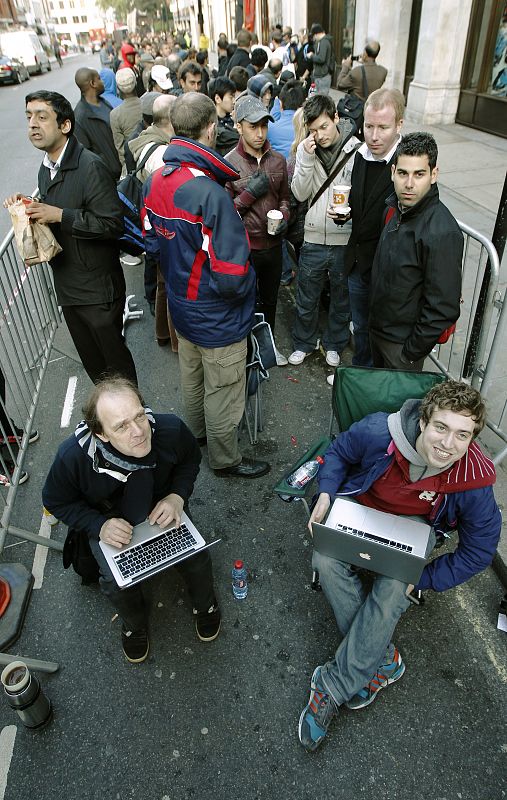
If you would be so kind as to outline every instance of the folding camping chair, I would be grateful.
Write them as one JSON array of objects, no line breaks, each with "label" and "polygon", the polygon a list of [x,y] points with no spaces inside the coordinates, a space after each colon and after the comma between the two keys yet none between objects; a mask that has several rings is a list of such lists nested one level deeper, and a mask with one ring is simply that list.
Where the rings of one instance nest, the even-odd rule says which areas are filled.
[{"label": "folding camping chair", "polygon": [[258,441],[258,432],[263,430],[262,383],[269,379],[269,369],[276,365],[276,351],[270,325],[266,322],[262,313],[256,313],[254,325],[249,335],[246,371],[245,408],[243,419],[248,431],[250,443],[255,445]]},{"label": "folding camping chair", "polygon": [[328,434],[316,440],[306,452],[286,473],[274,488],[275,493],[301,500],[309,517],[311,513],[307,499],[312,481],[300,490],[289,485],[286,480],[294,470],[309,460],[324,454],[335,436],[332,432],[336,422],[339,432],[345,431],[353,424],[369,414],[380,411],[391,413],[398,411],[405,401],[410,398],[421,398],[436,384],[445,381],[446,377],[441,373],[426,372],[420,373],[350,366],[340,366],[336,368],[334,384],[332,390],[332,404]]}]

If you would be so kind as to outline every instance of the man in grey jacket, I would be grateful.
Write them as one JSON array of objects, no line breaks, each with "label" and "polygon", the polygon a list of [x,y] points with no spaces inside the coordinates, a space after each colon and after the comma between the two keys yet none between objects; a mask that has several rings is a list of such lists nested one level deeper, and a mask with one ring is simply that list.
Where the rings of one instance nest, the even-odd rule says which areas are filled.
[{"label": "man in grey jacket", "polygon": [[308,52],[307,57],[312,60],[313,66],[313,71],[312,76],[318,93],[324,94],[328,95],[331,87],[331,82],[334,70],[334,59],[332,41],[331,37],[325,33],[324,28],[319,23],[314,23],[311,28],[310,32],[313,38],[315,48],[314,52]]},{"label": "man in grey jacket", "polygon": [[[334,102],[328,95],[317,94],[307,100],[303,112],[309,134],[298,147],[291,189],[298,202],[308,201],[309,206],[305,219],[304,243],[300,255],[296,301],[296,315],[293,331],[294,352],[289,356],[289,364],[300,365],[307,355],[319,348],[318,331],[319,301],[325,277],[329,275],[331,297],[327,328],[322,338],[328,365],[336,368],[340,361],[340,354],[348,343],[350,314],[347,281],[344,271],[344,252],[350,232],[350,224],[338,228],[327,213],[332,203],[332,184],[350,184],[354,153],[361,143],[353,134],[354,126],[347,119],[339,127]],[[318,198],[314,199],[325,182],[330,183]]]}]

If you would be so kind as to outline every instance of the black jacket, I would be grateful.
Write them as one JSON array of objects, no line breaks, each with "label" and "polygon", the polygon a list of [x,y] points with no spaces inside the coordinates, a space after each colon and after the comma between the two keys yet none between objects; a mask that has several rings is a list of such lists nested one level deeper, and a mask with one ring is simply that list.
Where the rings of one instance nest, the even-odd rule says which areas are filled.
[{"label": "black jacket", "polygon": [[[110,125],[93,113],[93,107],[81,98],[75,107],[75,136],[87,149],[101,157],[116,181],[120,178],[122,168],[119,160]],[[102,101],[107,105],[106,101]]]},{"label": "black jacket", "polygon": [[412,208],[400,213],[396,194],[389,196],[388,205],[394,209],[394,215],[383,230],[374,260],[371,279],[369,328],[372,338],[377,333],[389,341],[404,343],[402,354],[408,361],[416,361],[428,355],[444,330],[459,318],[462,271],[463,235],[454,217],[440,200],[437,185],[433,184],[426,196]]},{"label": "black jacket", "polygon": [[250,64],[250,55],[248,51],[240,47],[238,47],[233,54],[227,64],[226,71],[226,75],[229,76],[231,69],[237,66],[246,68],[247,65]]},{"label": "black jacket", "polygon": [[71,135],[59,170],[52,181],[48,167],[41,165],[38,176],[38,185],[41,201],[63,209],[62,222],[49,225],[63,250],[51,261],[58,301],[62,306],[99,304],[117,299],[125,292],[125,282],[119,259],[118,238],[123,234],[123,212],[114,181],[100,159],[86,149]]},{"label": "black jacket", "polygon": [[229,113],[222,118],[218,117],[217,124],[217,134],[215,148],[220,155],[224,157],[237,146],[239,139],[239,133],[235,126],[234,120]]},{"label": "black jacket", "polygon": [[[106,471],[97,472],[94,468],[94,462],[73,434],[61,444],[45,482],[42,493],[44,506],[68,526],[85,532],[97,539],[102,526],[107,519],[118,515],[119,506],[128,481],[122,483]],[[130,524],[136,524],[147,516],[159,500],[171,493],[175,493],[182,497],[186,504],[191,494],[198,473],[201,454],[197,442],[189,430],[179,418],[171,414],[155,415],[155,429],[152,435],[152,452],[156,462],[152,497],[139,497],[138,519],[129,519]]]},{"label": "black jacket", "polygon": [[345,270],[348,275],[356,264],[359,272],[365,279],[369,278],[378,242],[382,231],[384,214],[386,209],[385,202],[394,189],[391,177],[391,162],[385,164],[370,196],[365,197],[365,187],[367,163],[359,151],[355,156],[351,177],[351,189],[349,197],[349,203],[352,213],[352,228],[350,236],[345,252]]}]

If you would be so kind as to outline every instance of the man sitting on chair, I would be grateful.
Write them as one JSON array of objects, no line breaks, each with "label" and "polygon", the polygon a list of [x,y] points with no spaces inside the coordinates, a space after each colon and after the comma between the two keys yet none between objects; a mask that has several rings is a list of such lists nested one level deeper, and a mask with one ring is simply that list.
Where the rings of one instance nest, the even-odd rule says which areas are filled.
[{"label": "man sitting on chair", "polygon": [[486,568],[492,561],[500,535],[501,517],[492,490],[495,479],[494,465],[482,452],[474,440],[485,425],[486,410],[479,392],[464,383],[448,381],[432,387],[422,400],[407,400],[399,412],[392,414],[381,412],[369,415],[338,436],[328,449],[319,476],[319,496],[308,525],[322,521],[336,495],[351,497],[363,505],[390,513],[421,516],[432,525],[432,545],[435,532],[458,529],[459,544],[453,553],[447,553],[427,563],[416,587],[382,575],[376,575],[370,593],[366,592],[355,568],[348,564],[313,551],[313,568],[319,572],[322,588],[333,610],[342,639],[333,659],[313,671],[309,701],[299,717],[299,739],[308,751],[316,750],[326,735],[329,724],[342,704],[355,711],[372,703],[380,690],[402,677],[406,667],[392,639],[397,622],[412,602],[418,602],[412,592],[418,590],[445,591],[466,581]]}]

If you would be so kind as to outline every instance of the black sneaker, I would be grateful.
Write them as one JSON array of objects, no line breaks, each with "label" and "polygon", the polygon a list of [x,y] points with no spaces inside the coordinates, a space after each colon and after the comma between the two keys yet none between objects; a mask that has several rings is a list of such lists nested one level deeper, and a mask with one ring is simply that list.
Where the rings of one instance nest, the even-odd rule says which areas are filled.
[{"label": "black sneaker", "polygon": [[202,641],[206,642],[215,640],[219,633],[221,625],[221,614],[218,604],[215,602],[207,611],[199,612],[195,609],[192,610],[195,617],[195,625],[198,638]]},{"label": "black sneaker", "polygon": [[[6,438],[0,434],[0,445],[3,445],[7,443],[11,445],[16,445],[21,442],[22,438],[24,434],[24,430],[15,426],[14,429],[15,433],[9,434]],[[32,430],[28,439],[28,443],[33,443],[39,439],[39,434],[38,430]]]},{"label": "black sneaker", "polygon": [[[15,465],[10,461],[5,461],[5,466],[7,470],[6,474],[0,473],[0,485],[8,487],[13,486],[12,477],[15,469]],[[21,471],[18,475],[17,485],[21,485],[27,481],[29,476],[27,472]]]},{"label": "black sneaker", "polygon": [[121,634],[123,651],[127,660],[131,663],[141,663],[147,658],[149,651],[149,641],[148,634],[146,629],[140,629],[136,631],[130,631],[123,623]]}]

